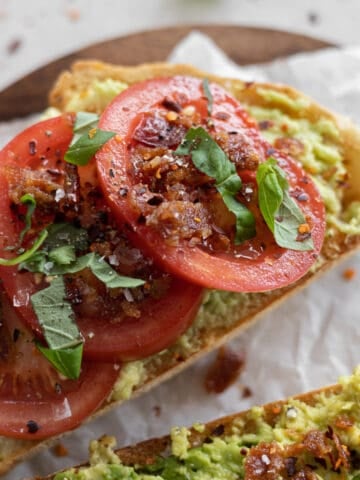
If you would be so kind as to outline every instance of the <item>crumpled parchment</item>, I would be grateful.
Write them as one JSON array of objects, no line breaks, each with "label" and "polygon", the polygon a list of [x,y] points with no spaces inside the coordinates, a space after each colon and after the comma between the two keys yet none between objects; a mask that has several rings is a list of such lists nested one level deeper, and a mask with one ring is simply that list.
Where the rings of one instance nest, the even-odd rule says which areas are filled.
[{"label": "crumpled parchment", "polygon": [[[202,422],[248,408],[254,404],[259,404],[336,382],[340,375],[349,374],[359,362],[360,314],[358,295],[360,288],[360,255],[356,255],[324,275],[309,287],[288,300],[281,306],[265,316],[231,343],[231,348],[244,352],[246,359],[245,369],[235,384],[221,395],[207,393],[204,388],[204,378],[209,364],[213,361],[215,353],[210,354],[191,368],[145,395],[124,405],[64,437],[61,441],[70,453],[66,458],[58,458],[49,451],[45,451],[18,466],[5,476],[3,480],[12,480],[46,474],[86,460],[89,441],[106,433],[116,435],[119,445],[132,443],[151,437],[167,434],[172,425],[190,425],[195,422]],[[232,62],[211,40],[200,33],[194,31],[176,47],[169,59],[174,62],[190,63],[208,72],[250,80],[265,80],[290,84],[304,91],[326,106],[349,116],[360,124],[360,48],[331,48],[313,53],[302,54],[263,65],[240,67]],[[0,146],[24,127],[28,120],[22,120],[0,125]],[[358,273],[352,281],[346,281],[342,274],[346,268],[354,268]],[[253,394],[248,398],[243,398],[243,386],[248,386]]]}]

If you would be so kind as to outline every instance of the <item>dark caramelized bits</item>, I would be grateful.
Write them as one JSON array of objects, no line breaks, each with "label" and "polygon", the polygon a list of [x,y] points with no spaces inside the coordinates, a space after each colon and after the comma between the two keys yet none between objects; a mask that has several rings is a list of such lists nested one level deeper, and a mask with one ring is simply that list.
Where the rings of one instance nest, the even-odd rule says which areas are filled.
[{"label": "dark caramelized bits", "polygon": [[320,467],[338,472],[345,472],[349,470],[350,466],[351,455],[346,446],[342,444],[338,435],[329,427],[326,433],[318,430],[313,430],[304,435],[303,439],[296,443],[283,446],[275,442],[268,443],[262,442],[250,449],[245,460],[245,480],[277,480],[278,478],[298,480],[317,480],[316,470]]},{"label": "dark caramelized bits", "polygon": [[[185,240],[191,246],[199,246],[215,252],[227,252],[231,247],[235,231],[235,217],[226,207],[221,197],[213,186],[214,180],[198,170],[189,158],[175,155],[174,150],[181,142],[188,128],[203,121],[193,105],[189,105],[182,109],[178,103],[167,98],[161,103],[168,111],[161,110],[150,113],[143,114],[133,134],[133,141],[131,149],[133,173],[139,182],[132,195],[132,204],[146,220],[146,224],[159,231],[169,245],[175,246]],[[262,150],[257,149],[255,140],[242,131],[219,132],[214,135],[214,139],[226,153],[240,172],[244,170],[255,172],[260,161],[264,160]],[[254,177],[249,185],[245,181],[238,199],[246,204],[254,200]],[[221,115],[221,120],[227,120],[227,116]]]}]

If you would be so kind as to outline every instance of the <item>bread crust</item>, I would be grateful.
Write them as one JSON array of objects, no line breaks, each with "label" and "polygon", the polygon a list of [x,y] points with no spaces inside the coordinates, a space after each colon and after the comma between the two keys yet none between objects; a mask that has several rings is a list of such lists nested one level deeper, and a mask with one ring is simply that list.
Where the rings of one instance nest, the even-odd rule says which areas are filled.
[{"label": "bread crust", "polygon": [[[300,92],[288,86],[265,83],[248,83],[235,79],[228,79],[208,74],[188,65],[173,65],[165,63],[145,64],[134,67],[116,66],[96,61],[81,61],[75,63],[70,71],[62,72],[49,95],[49,104],[63,111],[73,94],[85,91],[94,80],[104,80],[108,78],[125,82],[130,85],[146,79],[160,76],[187,75],[208,79],[221,85],[240,101],[250,105],[263,106],[269,108],[277,107],[276,101],[265,100],[259,93],[259,88],[284,93],[293,100],[303,99],[305,107],[295,111],[282,106],[282,110],[296,118],[308,119],[312,124],[322,118],[331,120],[340,132],[339,143],[349,174],[349,178],[354,180],[347,191],[344,200],[344,207],[349,201],[360,200],[360,184],[355,182],[360,176],[360,131],[347,119],[328,111]],[[230,326],[208,330],[201,341],[199,349],[180,361],[170,363],[170,357],[163,355],[163,360],[140,387],[135,389],[131,398],[138,396],[172,377],[195,362],[201,357],[233,338],[249,325],[254,323],[259,317],[270,310],[307,285],[321,274],[352,253],[360,247],[360,236],[351,236],[340,233],[325,241],[323,249],[327,258],[315,273],[310,272],[295,284],[267,293],[252,294],[255,300],[242,314],[240,318]],[[10,441],[6,457],[0,464],[0,473],[4,473],[16,462],[20,461],[55,442],[56,437],[45,441]],[[125,400],[110,401],[97,411],[88,421],[114,408]],[[147,449],[145,443],[140,449]],[[163,438],[158,445],[163,445]],[[308,394],[310,398],[314,394]]]}]

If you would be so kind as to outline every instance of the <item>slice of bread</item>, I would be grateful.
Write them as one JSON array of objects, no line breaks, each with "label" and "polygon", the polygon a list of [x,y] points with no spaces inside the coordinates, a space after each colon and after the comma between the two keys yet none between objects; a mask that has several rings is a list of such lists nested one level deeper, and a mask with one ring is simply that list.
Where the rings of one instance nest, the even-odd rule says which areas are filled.
[{"label": "slice of bread", "polygon": [[358,368],[352,376],[342,378],[338,384],[252,409],[212,421],[203,425],[195,424],[192,428],[174,427],[169,436],[149,440],[113,452],[114,439],[106,436],[90,444],[90,463],[71,468],[64,472],[48,476],[47,480],[98,478],[110,478],[109,472],[113,472],[112,478],[145,478],[151,479],[174,478],[244,478],[244,469],[248,478],[254,480],[278,478],[314,479],[319,478],[352,478],[359,471],[360,445],[358,434],[360,427],[359,380],[360,371]]},{"label": "slice of bread", "polygon": [[[356,202],[360,202],[360,132],[351,122],[326,110],[301,93],[287,86],[267,84],[245,83],[241,81],[212,76],[186,65],[148,64],[132,67],[115,66],[92,61],[74,63],[72,70],[62,73],[49,95],[50,105],[61,111],[66,111],[74,102],[74,98],[86,100],[85,105],[87,110],[100,112],[104,105],[88,94],[95,82],[102,82],[109,78],[117,82],[123,82],[129,85],[155,76],[188,75],[207,78],[220,84],[243,103],[261,122],[266,111],[271,118],[279,112],[283,115],[282,121],[293,127],[296,137],[295,125],[302,125],[305,129],[316,128],[317,138],[321,139],[322,151],[318,146],[318,156],[330,155],[331,161],[336,163],[335,171],[318,172],[328,210],[328,230],[321,256],[315,267],[296,283],[284,288],[264,293],[238,294],[223,292],[209,292],[192,327],[173,347],[142,362],[136,381],[124,388],[124,378],[129,369],[140,366],[133,362],[124,367],[114,393],[98,412],[96,416],[115,407],[124,401],[143,393],[180,372],[206,353],[215,349],[236,335],[266,312],[306,285],[320,274],[357,249],[360,244],[360,210]],[[12,464],[49,445],[54,439],[41,442],[21,441],[0,437],[0,473],[5,472]],[[304,167],[312,174],[321,162],[317,160]],[[330,191],[334,192],[335,197],[325,198]],[[312,145],[311,153],[315,156],[316,145]],[[346,188],[338,188],[341,179]]]}]

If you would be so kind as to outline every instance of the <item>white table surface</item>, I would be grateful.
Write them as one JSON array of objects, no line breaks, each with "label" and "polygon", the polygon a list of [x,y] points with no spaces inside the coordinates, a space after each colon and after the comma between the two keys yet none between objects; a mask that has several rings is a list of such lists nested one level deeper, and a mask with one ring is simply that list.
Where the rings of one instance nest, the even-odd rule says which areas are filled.
[{"label": "white table surface", "polygon": [[360,43],[360,0],[182,0],[0,0],[0,90],[28,72],[64,54],[98,41],[127,34],[131,32],[158,27],[193,23],[219,23],[270,27],[302,33],[341,44]]}]

